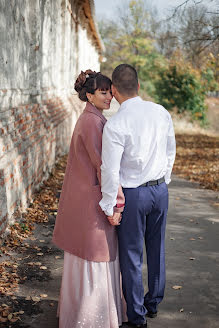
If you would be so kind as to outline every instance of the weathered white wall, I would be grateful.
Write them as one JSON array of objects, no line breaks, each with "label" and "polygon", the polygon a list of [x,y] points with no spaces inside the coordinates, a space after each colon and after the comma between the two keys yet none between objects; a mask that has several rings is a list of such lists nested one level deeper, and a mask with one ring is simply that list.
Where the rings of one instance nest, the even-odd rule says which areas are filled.
[{"label": "weathered white wall", "polygon": [[87,22],[82,10],[77,5],[77,1],[59,0],[0,0],[0,233],[4,230],[14,211],[17,206],[25,207],[34,191],[52,168],[58,156],[68,151],[71,135],[76,121],[84,105],[78,100],[73,88],[75,80],[80,71],[90,68],[99,72],[99,56],[97,48],[93,43]]},{"label": "weathered white wall", "polygon": [[29,102],[33,99],[38,99],[44,92],[46,87],[60,92],[64,89],[66,93],[72,88],[77,74],[82,70],[89,68],[99,71],[99,55],[96,49],[88,35],[87,29],[80,24],[77,27],[68,9],[70,5],[69,1],[65,0],[25,0],[19,1],[13,0],[9,1],[5,0],[0,0],[0,89],[8,91],[1,94],[1,100],[0,107],[15,106],[22,103]]}]

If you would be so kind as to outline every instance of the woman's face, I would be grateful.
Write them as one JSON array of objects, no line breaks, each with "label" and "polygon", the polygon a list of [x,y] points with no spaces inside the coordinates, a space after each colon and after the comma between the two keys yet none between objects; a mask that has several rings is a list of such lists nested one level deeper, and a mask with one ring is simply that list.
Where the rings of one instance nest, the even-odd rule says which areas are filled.
[{"label": "woman's face", "polygon": [[94,94],[89,94],[87,95],[90,102],[94,104],[97,109],[101,110],[101,111],[105,109],[109,109],[110,108],[110,104],[112,99],[111,89],[109,90],[108,90],[105,91],[97,89]]}]

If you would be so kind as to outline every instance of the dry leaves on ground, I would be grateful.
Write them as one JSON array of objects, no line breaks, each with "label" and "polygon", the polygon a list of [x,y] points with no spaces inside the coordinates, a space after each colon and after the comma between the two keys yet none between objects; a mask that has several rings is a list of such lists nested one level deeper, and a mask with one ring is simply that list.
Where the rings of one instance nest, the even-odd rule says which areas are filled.
[{"label": "dry leaves on ground", "polygon": [[179,285],[175,285],[171,287],[173,288],[171,289],[178,290],[179,290],[183,287]]},{"label": "dry leaves on ground", "polygon": [[[19,275],[19,261],[24,259],[23,254],[28,251],[37,256],[43,260],[44,254],[39,247],[35,244],[36,240],[32,235],[34,230],[34,223],[47,223],[50,215],[57,215],[58,200],[62,185],[66,164],[67,156],[63,156],[53,170],[48,180],[44,182],[39,192],[34,195],[34,200],[24,213],[17,211],[14,215],[15,223],[9,227],[10,233],[6,238],[3,245],[1,246],[0,257],[0,293],[4,299],[6,298],[10,298],[11,305],[0,306],[0,324],[9,322],[12,324],[19,320],[21,322],[21,315],[25,313],[22,308],[18,309],[21,311],[14,311],[14,306],[18,307],[17,303],[22,305],[24,303],[21,299],[18,303],[14,295],[18,287],[27,277]],[[45,272],[48,268],[40,262],[25,262],[25,266],[30,268],[28,272],[37,268]],[[41,297],[33,297],[25,302],[39,302],[41,298],[47,298],[47,294],[41,294]],[[15,252],[22,257],[14,257]],[[40,243],[46,242],[41,238]],[[50,233],[45,233],[45,236],[49,236]],[[32,243],[28,242],[27,238],[29,238]],[[12,304],[14,299],[16,304]],[[26,258],[31,257],[28,254]]]},{"label": "dry leaves on ground", "polygon": [[179,176],[198,183],[205,188],[217,191],[219,188],[219,137],[211,137],[206,135],[200,134],[191,135],[187,134],[177,134],[176,137],[177,151],[176,158],[173,170],[173,174],[174,173]]}]

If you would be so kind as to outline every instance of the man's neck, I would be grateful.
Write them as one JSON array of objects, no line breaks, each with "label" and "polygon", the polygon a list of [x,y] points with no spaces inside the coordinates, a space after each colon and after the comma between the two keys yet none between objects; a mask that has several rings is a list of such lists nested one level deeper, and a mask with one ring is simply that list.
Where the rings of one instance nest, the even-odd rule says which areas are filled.
[{"label": "man's neck", "polygon": [[117,100],[118,101],[120,105],[127,100],[134,98],[138,96],[138,94],[131,96],[126,96],[120,95]]}]

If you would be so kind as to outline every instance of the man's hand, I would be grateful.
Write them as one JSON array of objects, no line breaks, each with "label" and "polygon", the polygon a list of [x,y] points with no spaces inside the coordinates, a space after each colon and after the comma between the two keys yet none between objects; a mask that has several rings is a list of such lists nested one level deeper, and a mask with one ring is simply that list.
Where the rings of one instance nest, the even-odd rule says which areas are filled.
[{"label": "man's hand", "polygon": [[117,226],[115,225],[120,225],[120,220],[121,222],[122,217],[121,213],[114,213],[113,216],[109,216],[107,217],[111,225]]}]

